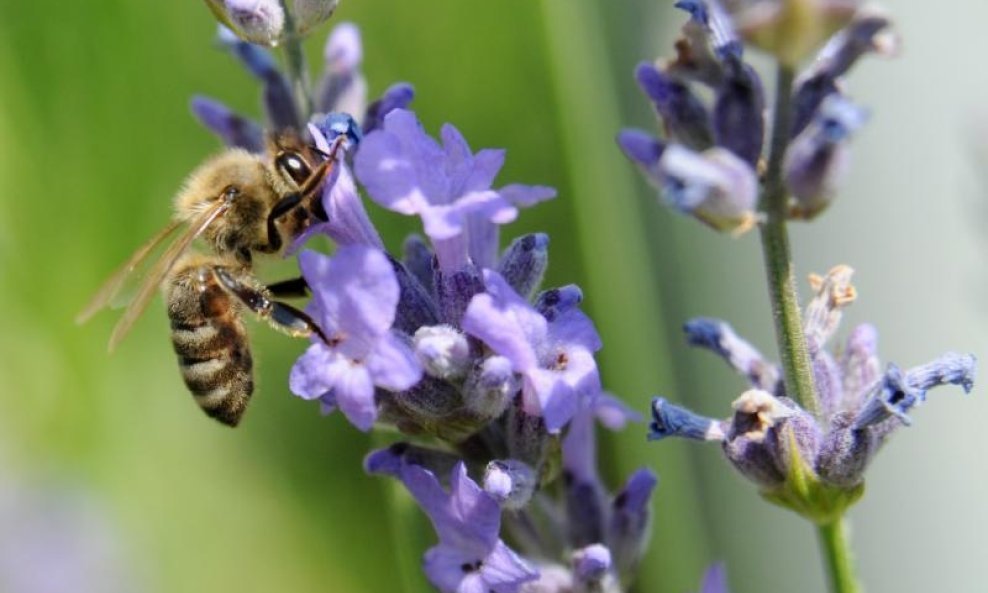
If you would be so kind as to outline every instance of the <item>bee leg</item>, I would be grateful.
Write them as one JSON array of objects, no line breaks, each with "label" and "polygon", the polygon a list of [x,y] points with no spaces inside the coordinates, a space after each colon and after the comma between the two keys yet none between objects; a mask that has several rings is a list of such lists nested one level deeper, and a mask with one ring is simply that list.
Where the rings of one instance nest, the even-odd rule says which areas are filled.
[{"label": "bee leg", "polygon": [[268,240],[267,245],[258,250],[265,252],[272,253],[279,251],[284,243],[276,224],[277,220],[290,212],[305,202],[311,202],[321,213],[313,212],[324,221],[328,218],[319,200],[312,201],[332,167],[329,161],[325,161],[318,166],[306,180],[298,192],[291,193],[281,198],[272,208],[267,217],[267,232]]},{"label": "bee leg", "polygon": [[277,282],[269,285],[266,288],[273,296],[281,298],[300,298],[309,296],[309,287],[304,277],[300,276],[299,277]]},{"label": "bee leg", "polygon": [[211,269],[222,287],[275,329],[294,337],[308,337],[314,334],[318,335],[324,342],[329,343],[328,339],[313,319],[304,312],[287,304],[272,299],[267,289],[256,287],[249,277],[243,275],[235,276],[227,267],[217,266]]}]

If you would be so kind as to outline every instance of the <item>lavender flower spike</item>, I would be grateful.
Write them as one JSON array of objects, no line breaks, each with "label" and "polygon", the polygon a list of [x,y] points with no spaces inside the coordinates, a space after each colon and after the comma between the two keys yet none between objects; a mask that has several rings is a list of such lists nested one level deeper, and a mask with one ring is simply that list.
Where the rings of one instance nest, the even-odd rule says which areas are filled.
[{"label": "lavender flower spike", "polygon": [[575,413],[581,398],[595,395],[600,389],[600,381],[593,355],[602,345],[591,320],[577,308],[569,309],[559,315],[550,323],[517,294],[496,271],[484,270],[486,292],[476,295],[469,304],[462,320],[463,330],[485,342],[492,350],[510,360],[514,371],[523,377],[523,407],[527,414],[543,417],[548,431],[557,433]]},{"label": "lavender flower spike", "polygon": [[445,492],[434,474],[418,466],[406,465],[401,472],[401,480],[431,520],[439,538],[439,544],[427,551],[424,560],[424,569],[429,580],[443,593],[517,593],[524,583],[535,580],[539,574],[506,545],[499,537],[501,509],[496,501],[467,476],[466,467],[462,462],[457,464],[452,473],[450,493]]},{"label": "lavender flower spike", "polygon": [[[432,239],[441,270],[450,273],[463,269],[471,255],[478,266],[492,266],[496,248],[487,253],[487,243],[483,243],[485,254],[468,253],[466,231],[471,219],[490,224],[502,224],[513,221],[517,216],[517,206],[527,206],[555,196],[554,190],[545,187],[513,185],[495,191],[490,186],[504,162],[504,151],[486,149],[473,154],[460,133],[448,123],[441,129],[442,146],[426,134],[414,114],[401,108],[385,115],[383,127],[367,135],[355,157],[355,172],[372,199],[387,208],[403,214],[421,216],[426,234]],[[485,230],[481,225],[476,232]]]},{"label": "lavender flower spike", "polygon": [[331,409],[337,406],[357,428],[367,431],[378,417],[374,394],[375,387],[393,391],[409,389],[421,379],[422,370],[408,344],[391,329],[399,297],[399,287],[391,264],[382,252],[366,246],[341,247],[332,258],[310,251],[301,252],[299,259],[303,275],[315,295],[308,311],[321,327],[329,343],[316,340],[295,364],[290,374],[290,389],[304,399],[320,399]]}]

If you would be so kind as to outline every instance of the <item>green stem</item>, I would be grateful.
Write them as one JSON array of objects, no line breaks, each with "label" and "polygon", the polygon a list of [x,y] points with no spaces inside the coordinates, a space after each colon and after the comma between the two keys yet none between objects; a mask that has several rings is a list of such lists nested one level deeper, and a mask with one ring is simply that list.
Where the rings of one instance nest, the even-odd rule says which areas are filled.
[{"label": "green stem", "polygon": [[826,558],[830,581],[831,589],[834,593],[861,593],[861,587],[855,575],[848,539],[845,521],[841,519],[833,523],[819,526],[818,533]]},{"label": "green stem", "polygon": [[310,91],[310,85],[308,69],[302,46],[303,37],[298,34],[294,16],[286,0],[279,0],[285,14],[285,36],[284,47],[289,78],[302,115],[302,122],[307,121],[314,111],[314,106]]},{"label": "green stem", "polygon": [[[820,406],[816,394],[811,364],[804,333],[794,275],[786,223],[788,211],[788,196],[783,177],[783,160],[790,133],[794,72],[791,67],[780,65],[778,70],[774,119],[769,157],[760,207],[767,217],[761,231],[763,250],[779,349],[785,377],[786,393],[814,415],[820,418]],[[859,593],[860,589],[852,566],[844,519],[842,518],[831,523],[818,526],[819,538],[825,554],[832,592],[837,593]]]},{"label": "green stem", "polygon": [[774,121],[769,158],[761,201],[761,208],[768,218],[761,227],[761,238],[779,350],[783,367],[786,393],[814,415],[819,416],[820,410],[816,395],[811,365],[804,334],[786,225],[788,198],[782,174],[783,159],[789,138],[791,114],[791,100],[794,72],[791,68],[779,65]]}]

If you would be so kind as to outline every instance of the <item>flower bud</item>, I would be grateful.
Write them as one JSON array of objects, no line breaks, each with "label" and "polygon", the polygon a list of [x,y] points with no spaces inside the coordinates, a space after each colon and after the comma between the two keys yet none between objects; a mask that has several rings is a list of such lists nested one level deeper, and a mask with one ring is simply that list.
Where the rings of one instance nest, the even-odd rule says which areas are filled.
[{"label": "flower bud", "polygon": [[624,154],[639,168],[650,184],[658,188],[662,187],[662,178],[659,172],[659,161],[665,148],[666,144],[650,134],[641,130],[629,128],[621,131],[616,138],[617,144]]},{"label": "flower bud", "polygon": [[736,27],[743,38],[761,49],[775,55],[785,66],[794,67],[811,55],[833,34],[851,21],[859,4],[859,0],[740,0],[733,3],[733,14]]},{"label": "flower bud", "polygon": [[472,298],[485,290],[483,278],[477,269],[471,264],[467,264],[464,268],[450,272],[441,269],[437,271],[435,277],[437,294],[441,317],[444,322],[458,326]]},{"label": "flower bud", "polygon": [[730,428],[724,441],[724,451],[728,458],[742,474],[766,490],[776,490],[784,485],[790,460],[783,448],[788,446],[786,435],[780,435],[785,424],[799,412],[768,393],[760,390],[749,390],[740,396],[732,405],[735,411]]},{"label": "flower bud", "polygon": [[519,510],[526,506],[533,495],[538,484],[538,478],[534,470],[524,463],[513,459],[491,461],[487,466],[484,477],[484,489],[504,508],[510,510]]},{"label": "flower bud", "polygon": [[409,83],[396,83],[391,86],[376,100],[368,106],[363,122],[363,127],[366,134],[374,130],[380,128],[386,115],[395,109],[407,109],[414,97],[414,88]]},{"label": "flower bud", "polygon": [[474,368],[465,381],[463,389],[465,408],[473,415],[479,418],[494,419],[501,416],[511,401],[512,397],[521,387],[519,378],[514,374],[511,361],[502,356],[490,356]]},{"label": "flower bud", "polygon": [[402,261],[406,268],[420,283],[427,292],[433,293],[433,253],[427,242],[419,235],[413,234],[406,237],[402,249],[403,256]]},{"label": "flower bud", "polygon": [[206,0],[207,5],[219,22],[226,26],[242,39],[257,44],[271,46],[277,45],[284,34],[286,16],[279,0]]},{"label": "flower bud", "polygon": [[243,116],[232,111],[221,103],[206,97],[195,96],[190,103],[190,107],[195,117],[207,128],[219,137],[226,146],[241,148],[256,153],[264,152],[264,144],[263,131],[257,123]]},{"label": "flower bud", "polygon": [[542,416],[527,413],[524,409],[520,396],[510,403],[507,410],[506,427],[506,440],[509,456],[525,463],[537,471],[541,471],[549,453],[553,439],[546,428],[545,422]]},{"label": "flower bud", "polygon": [[324,51],[324,71],[317,95],[317,110],[324,113],[342,112],[357,118],[363,117],[367,101],[367,85],[360,68],[362,60],[362,47],[359,29],[353,23],[339,23],[331,32],[327,40]]},{"label": "flower bud", "polygon": [[811,122],[791,143],[787,150],[783,167],[785,181],[796,202],[791,216],[796,218],[811,219],[824,210],[835,196],[839,185],[843,180],[849,165],[848,142],[852,134],[864,125],[867,118],[865,111],[835,92],[825,99]]},{"label": "flower bud", "polygon": [[304,36],[317,26],[329,19],[339,4],[339,0],[295,0],[292,4],[293,10],[293,15],[297,33]]},{"label": "flower bud", "polygon": [[534,308],[544,317],[551,322],[563,314],[578,307],[583,299],[583,294],[581,289],[577,285],[571,284],[566,286],[545,290],[538,294],[535,301]]},{"label": "flower bud", "polygon": [[[340,0],[294,0],[291,4],[291,15],[286,15],[285,10],[280,0],[204,0],[219,22],[228,27],[240,38],[253,43],[272,47],[278,45],[290,35],[303,36],[330,17]],[[290,24],[294,26],[294,32],[288,30]]]},{"label": "flower bud", "polygon": [[413,344],[415,355],[428,374],[441,379],[452,380],[464,377],[471,366],[472,362],[469,343],[465,335],[454,327],[446,325],[420,327],[413,336]]},{"label": "flower bud", "polygon": [[505,251],[498,266],[498,271],[515,291],[526,300],[531,298],[536,288],[541,284],[543,276],[548,265],[548,256],[549,236],[543,233],[535,233],[520,237],[514,240]]},{"label": "flower bud", "polygon": [[388,256],[394,268],[400,289],[400,297],[394,327],[409,334],[414,333],[419,328],[424,326],[435,325],[439,323],[439,313],[431,294],[405,266],[406,265]]},{"label": "flower bud", "polygon": [[776,365],[766,360],[762,354],[751,344],[739,336],[729,324],[719,319],[707,318],[694,318],[684,324],[683,329],[689,345],[707,349],[721,357],[737,372],[747,377],[753,387],[774,393],[780,389],[781,372]]},{"label": "flower bud", "polygon": [[764,119],[765,103],[761,82],[753,68],[743,63],[738,55],[727,55],[725,59],[724,77],[718,90],[712,118],[716,144],[729,150],[753,168],[757,166],[761,155],[765,132],[765,123]]},{"label": "flower bud", "polygon": [[706,109],[698,97],[694,95],[687,85],[667,75],[650,63],[640,63],[635,72],[639,85],[651,100],[656,112],[663,122],[668,138],[695,150],[705,150],[713,145],[713,136],[710,119]]},{"label": "flower bud", "polygon": [[573,593],[615,593],[622,591],[612,570],[612,559],[610,550],[602,544],[596,543],[585,547],[575,550],[570,558],[574,582]]},{"label": "flower bud", "polygon": [[758,219],[755,211],[758,197],[758,182],[754,169],[730,151],[717,147],[699,154],[679,145],[670,145],[663,153],[659,161],[659,171],[663,181],[663,197],[668,204],[679,211],[690,214],[717,230],[728,231],[738,234],[753,228]]},{"label": "flower bud", "polygon": [[610,520],[607,529],[607,540],[614,557],[615,568],[622,579],[629,579],[633,574],[646,550],[651,528],[651,511],[650,504],[651,496],[658,482],[657,478],[649,469],[639,469],[629,477],[625,485],[612,501],[610,512]]},{"label": "flower bud", "polygon": [[220,25],[218,35],[220,43],[227,48],[237,57],[253,76],[263,83],[263,102],[270,127],[276,130],[287,128],[299,129],[301,119],[290,84],[279,68],[276,60],[269,50],[241,39],[230,29]]}]

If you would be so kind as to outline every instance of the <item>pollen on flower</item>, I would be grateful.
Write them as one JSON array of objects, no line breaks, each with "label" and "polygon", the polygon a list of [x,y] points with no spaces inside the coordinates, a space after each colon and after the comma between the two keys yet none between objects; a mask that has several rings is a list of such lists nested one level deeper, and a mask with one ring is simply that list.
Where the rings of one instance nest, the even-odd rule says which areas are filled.
[{"label": "pollen on flower", "polygon": [[850,266],[841,264],[834,267],[824,276],[812,273],[808,277],[809,284],[813,291],[826,296],[832,308],[843,307],[850,304],[856,300],[857,296],[856,288],[849,282],[854,271]]},{"label": "pollen on flower", "polygon": [[755,442],[760,442],[765,438],[767,431],[775,425],[777,420],[790,416],[791,412],[776,398],[767,392],[760,390],[748,390],[732,403],[732,407],[735,411],[735,418],[734,427],[737,433],[742,434]]}]

